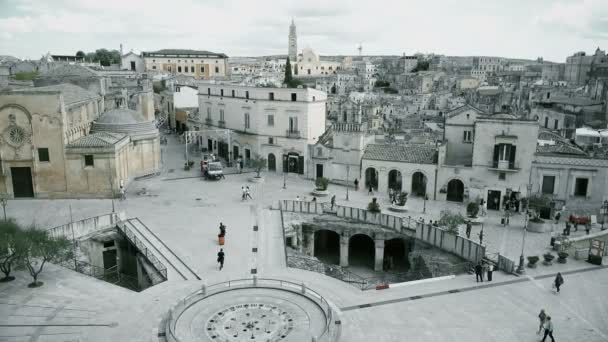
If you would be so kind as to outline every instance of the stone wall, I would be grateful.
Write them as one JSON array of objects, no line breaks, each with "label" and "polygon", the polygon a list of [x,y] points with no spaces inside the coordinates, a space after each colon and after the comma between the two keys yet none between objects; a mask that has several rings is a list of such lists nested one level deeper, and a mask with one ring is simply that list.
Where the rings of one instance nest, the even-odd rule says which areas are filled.
[{"label": "stone wall", "polygon": [[485,255],[485,246],[480,245],[477,243],[463,237],[455,235],[444,230],[433,226],[418,222],[416,228],[416,238],[431,245],[439,248],[447,252],[452,253],[469,261],[476,262],[480,261]]},{"label": "stone wall", "polygon": [[64,237],[70,240],[75,239],[80,239],[90,234],[95,233],[108,228],[114,227],[117,223],[126,219],[126,215],[125,212],[116,212],[89,218],[82,220],[48,229],[47,231],[50,236],[55,237]]}]

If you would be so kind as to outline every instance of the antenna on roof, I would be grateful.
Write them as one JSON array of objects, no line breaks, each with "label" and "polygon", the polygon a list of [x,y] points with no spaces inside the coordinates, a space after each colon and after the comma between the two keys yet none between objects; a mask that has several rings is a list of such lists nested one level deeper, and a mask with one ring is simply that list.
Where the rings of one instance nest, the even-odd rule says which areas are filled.
[{"label": "antenna on roof", "polygon": [[362,54],[362,43],[360,42],[357,48],[359,55],[360,57]]}]

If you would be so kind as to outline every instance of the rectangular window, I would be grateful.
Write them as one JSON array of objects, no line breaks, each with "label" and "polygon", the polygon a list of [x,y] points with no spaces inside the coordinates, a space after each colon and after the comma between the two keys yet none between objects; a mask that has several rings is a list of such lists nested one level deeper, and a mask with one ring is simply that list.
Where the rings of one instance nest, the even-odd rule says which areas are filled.
[{"label": "rectangular window", "polygon": [[576,178],[575,183],[574,196],[579,196],[586,197],[588,192],[588,179],[586,178]]},{"label": "rectangular window", "polygon": [[274,126],[274,115],[268,115],[267,118],[267,125],[270,126]]},{"label": "rectangular window", "polygon": [[195,70],[194,66],[191,66],[191,72],[194,73],[195,71]]},{"label": "rectangular window", "polygon": [[219,110],[220,114],[220,121],[224,121],[224,109],[221,109]]},{"label": "rectangular window", "polygon": [[245,94],[246,99],[249,99],[249,91],[246,91]]},{"label": "rectangular window", "polygon": [[211,90],[212,89],[208,88],[208,95],[211,95]]},{"label": "rectangular window", "polygon": [[85,155],[84,158],[85,163],[85,167],[93,167],[94,165],[94,156],[92,155]]},{"label": "rectangular window", "polygon": [[209,107],[207,107],[207,119],[211,120],[211,108]]},{"label": "rectangular window", "polygon": [[506,180],[506,173],[502,172],[500,172],[498,176],[499,180]]},{"label": "rectangular window", "polygon": [[251,128],[250,127],[250,117],[249,113],[245,113],[244,116],[244,121],[245,129]]},{"label": "rectangular window", "polygon": [[268,99],[272,101],[274,100],[274,93],[272,92],[270,92],[268,96]]},{"label": "rectangular window", "polygon": [[291,101],[295,101],[293,102],[297,101],[297,94],[295,93],[291,93]]},{"label": "rectangular window", "polygon": [[204,73],[205,71],[204,66],[201,66],[200,71],[201,69],[201,73]]},{"label": "rectangular window", "polygon": [[554,121],[554,129],[557,130],[558,128],[558,122],[559,122],[556,118]]},{"label": "rectangular window", "polygon": [[216,66],[215,69],[215,73],[219,73],[219,67]]},{"label": "rectangular window", "polygon": [[549,118],[547,117],[545,117],[544,123],[544,127],[547,128],[548,128],[548,126]]},{"label": "rectangular window", "polygon": [[274,138],[272,137],[268,137],[268,144],[270,144],[270,145],[274,144]]},{"label": "rectangular window", "polygon": [[463,142],[471,142],[472,140],[472,131],[464,131],[463,134]]},{"label": "rectangular window", "polygon": [[152,69],[155,70],[156,68],[155,64],[154,66],[153,64]]},{"label": "rectangular window", "polygon": [[551,195],[554,194],[555,178],[555,176],[543,176],[542,185],[542,186],[541,190],[543,194],[547,194]]},{"label": "rectangular window", "polygon": [[178,66],[177,70],[179,71],[177,72],[182,72],[182,67],[180,66]]},{"label": "rectangular window", "polygon": [[38,154],[39,162],[50,162],[49,152],[48,148],[38,148]]},{"label": "rectangular window", "polygon": [[235,90],[232,90],[231,93],[231,95],[234,99],[235,95]]},{"label": "rectangular window", "polygon": [[224,91],[225,90],[221,89],[220,94],[221,97],[225,96],[224,95]]}]

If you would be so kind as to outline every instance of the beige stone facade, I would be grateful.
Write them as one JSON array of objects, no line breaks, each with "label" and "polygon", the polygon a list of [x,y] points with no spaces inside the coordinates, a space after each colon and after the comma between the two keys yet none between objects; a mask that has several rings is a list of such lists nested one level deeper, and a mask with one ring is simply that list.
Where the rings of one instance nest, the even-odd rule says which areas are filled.
[{"label": "beige stone facade", "polygon": [[227,76],[229,72],[228,61],[228,56],[222,53],[215,53],[207,51],[172,49],[166,49],[153,52],[143,52],[142,55],[144,60],[145,70],[150,73],[165,73],[186,75],[194,77],[196,79],[204,79],[223,78]]}]

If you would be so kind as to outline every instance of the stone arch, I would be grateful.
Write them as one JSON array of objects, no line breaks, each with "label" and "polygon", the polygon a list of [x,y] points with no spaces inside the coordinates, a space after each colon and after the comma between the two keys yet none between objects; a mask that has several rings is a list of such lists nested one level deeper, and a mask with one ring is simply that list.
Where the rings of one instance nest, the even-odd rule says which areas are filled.
[{"label": "stone arch", "polygon": [[417,169],[412,173],[411,180],[411,194],[417,196],[423,196],[427,194],[428,188],[427,189],[428,182],[428,178],[425,172],[421,170]]},{"label": "stone arch", "polygon": [[269,153],[267,159],[268,172],[269,171],[277,172],[276,171],[276,157],[273,153]]},{"label": "stone arch", "polygon": [[339,264],[340,256],[340,234],[332,230],[323,229],[319,229],[314,232],[314,256],[320,260],[326,263]]},{"label": "stone arch", "polygon": [[464,200],[465,189],[464,182],[458,178],[453,178],[448,181],[447,185],[446,194],[446,198],[448,201],[463,202]]},{"label": "stone arch", "polygon": [[391,169],[388,173],[387,180],[388,188],[400,192],[403,190],[403,176],[401,171],[397,169]]},{"label": "stone arch", "polygon": [[373,167],[368,167],[365,171],[365,187],[367,188],[371,187],[376,190],[378,189],[378,176],[379,174],[377,169]]},{"label": "stone arch", "polygon": [[350,236],[349,241],[349,265],[354,266],[359,266],[374,269],[375,259],[375,243],[373,238],[368,235],[364,233],[357,233]]},{"label": "stone arch", "polygon": [[5,109],[8,108],[15,108],[21,111],[26,114],[27,117],[31,125],[32,117],[32,116],[30,112],[24,107],[20,105],[16,104],[7,104],[0,107],[0,112]]}]

